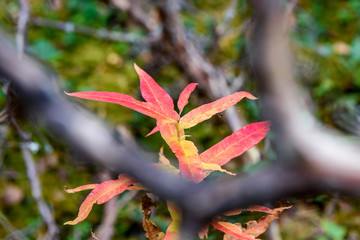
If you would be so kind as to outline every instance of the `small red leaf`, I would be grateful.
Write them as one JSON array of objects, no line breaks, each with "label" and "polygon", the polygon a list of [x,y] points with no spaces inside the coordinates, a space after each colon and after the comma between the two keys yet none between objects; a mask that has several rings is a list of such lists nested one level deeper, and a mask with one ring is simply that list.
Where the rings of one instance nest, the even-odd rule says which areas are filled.
[{"label": "small red leaf", "polygon": [[258,143],[265,137],[268,132],[270,128],[270,123],[266,121],[263,122],[253,123],[246,126],[240,129],[200,154],[200,157],[203,162],[210,163],[215,163],[221,166],[225,164],[233,158],[239,156],[243,153],[251,148]]},{"label": "small red leaf", "polygon": [[194,109],[182,117],[179,122],[181,130],[182,129],[186,129],[194,126],[197,124],[210,118],[214,115],[225,110],[238,102],[245,97],[249,99],[256,99],[254,96],[247,92],[237,92],[235,93],[217,100],[211,103],[203,105],[195,109]]},{"label": "small red leaf", "polygon": [[152,117],[156,119],[168,119],[168,117],[160,110],[158,106],[157,106],[152,103],[143,102],[136,100],[132,97],[128,95],[114,92],[92,91],[88,91],[86,92],[82,92],[66,93],[67,95],[85,99],[93,100],[112,103],[118,104],[132,109],[137,111],[145,115]]},{"label": "small red leaf", "polygon": [[146,101],[154,104],[158,106],[159,106],[161,112],[169,118],[175,120],[179,119],[178,118],[178,114],[176,112],[175,113],[173,100],[168,93],[155,82],[154,79],[143,70],[134,63],[134,66],[137,73],[140,79],[140,87],[142,95],[142,96]]},{"label": "small red leaf", "polygon": [[190,96],[190,94],[194,91],[195,87],[199,84],[195,83],[190,83],[190,84],[185,87],[185,88],[180,94],[177,104],[179,111],[179,116],[183,110],[184,107],[188,104],[188,100]]},{"label": "small red leaf", "polygon": [[129,185],[133,183],[133,180],[128,177],[124,174],[121,174],[117,180],[112,180],[106,181],[96,186],[86,198],[80,206],[78,216],[75,220],[64,223],[64,225],[74,225],[82,221],[87,217],[91,210],[94,203],[101,204],[106,202],[115,196],[125,191]]}]

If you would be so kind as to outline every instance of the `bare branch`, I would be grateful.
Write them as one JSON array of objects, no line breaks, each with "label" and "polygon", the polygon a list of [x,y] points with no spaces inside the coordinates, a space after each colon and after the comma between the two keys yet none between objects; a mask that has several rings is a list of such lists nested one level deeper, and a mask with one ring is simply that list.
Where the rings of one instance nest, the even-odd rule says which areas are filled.
[{"label": "bare branch", "polygon": [[296,84],[292,71],[293,67],[292,60],[286,37],[286,22],[278,3],[274,4],[275,1],[254,1],[254,5],[257,11],[258,19],[254,40],[254,65],[256,69],[259,89],[262,93],[262,97],[267,114],[271,118],[282,144],[287,148],[286,152],[292,151],[291,154],[300,153],[304,158],[304,160],[320,173],[329,176],[340,177],[346,179],[352,179],[356,181],[360,180],[360,143],[348,140],[343,136],[321,125],[309,110],[306,104],[309,98]]}]

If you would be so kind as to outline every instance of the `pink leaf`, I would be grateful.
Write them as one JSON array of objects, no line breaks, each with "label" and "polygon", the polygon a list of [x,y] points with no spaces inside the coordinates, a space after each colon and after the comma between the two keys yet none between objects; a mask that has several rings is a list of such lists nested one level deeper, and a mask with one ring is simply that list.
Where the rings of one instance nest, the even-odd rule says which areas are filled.
[{"label": "pink leaf", "polygon": [[183,110],[184,107],[188,104],[188,100],[190,96],[190,94],[194,91],[195,87],[199,84],[195,83],[190,83],[190,84],[185,87],[185,88],[180,94],[177,104],[179,111],[179,116]]},{"label": "pink leaf", "polygon": [[136,100],[132,97],[128,95],[114,92],[94,91],[89,91],[85,92],[66,93],[67,95],[85,99],[93,100],[112,103],[118,104],[132,109],[137,111],[145,115],[152,117],[156,119],[168,119],[168,117],[160,110],[158,106],[157,106],[152,103],[143,102]]},{"label": "pink leaf", "polygon": [[240,101],[241,99],[245,97],[249,99],[256,99],[254,96],[247,92],[237,92],[233,94],[222,98],[215,101],[211,103],[203,105],[195,109],[194,109],[185,115],[180,119],[179,124],[181,129],[186,129],[194,126],[201,122],[206,120],[212,117],[213,115],[223,111],[228,108]]},{"label": "pink leaf", "polygon": [[68,193],[75,193],[81,191],[93,189],[97,186],[99,185],[97,184],[86,184],[88,185],[83,185],[73,189],[65,189],[67,188],[63,189]]},{"label": "pink leaf", "polygon": [[137,73],[140,79],[140,87],[143,98],[148,102],[152,103],[158,106],[159,106],[161,113],[162,113],[171,119],[176,120],[178,119],[178,115],[176,112],[175,113],[173,100],[168,93],[155,82],[154,79],[143,70],[134,63],[134,66]]},{"label": "pink leaf", "polygon": [[200,154],[200,157],[203,162],[210,163],[215,163],[221,166],[225,164],[233,158],[239,156],[243,153],[251,148],[258,143],[265,137],[268,132],[270,128],[270,123],[266,121],[263,122],[253,123],[246,126],[240,129]]}]

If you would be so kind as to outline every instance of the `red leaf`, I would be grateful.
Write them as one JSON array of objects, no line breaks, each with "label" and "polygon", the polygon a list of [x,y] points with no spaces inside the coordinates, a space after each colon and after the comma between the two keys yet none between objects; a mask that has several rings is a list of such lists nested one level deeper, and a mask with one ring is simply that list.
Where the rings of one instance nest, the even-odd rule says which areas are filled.
[{"label": "red leaf", "polygon": [[158,106],[159,106],[161,112],[169,118],[175,120],[179,119],[178,118],[178,114],[176,112],[175,113],[173,100],[168,93],[155,82],[154,79],[143,70],[134,63],[134,66],[137,73],[140,79],[140,87],[142,95],[143,98],[148,102],[153,103]]},{"label": "red leaf", "polygon": [[194,126],[201,122],[206,120],[210,118],[215,114],[221,112],[235,104],[245,97],[249,99],[256,99],[254,96],[247,92],[237,92],[233,94],[222,98],[215,101],[211,103],[203,105],[191,111],[182,117],[179,122],[181,130],[182,129],[186,129]]},{"label": "red leaf", "polygon": [[179,111],[179,116],[183,110],[184,107],[188,104],[188,100],[190,96],[190,94],[194,91],[195,87],[199,84],[195,83],[190,83],[190,84],[185,87],[185,88],[180,94],[177,104]]},{"label": "red leaf", "polygon": [[95,203],[100,204],[107,202],[110,199],[126,190],[129,185],[133,183],[133,180],[128,177],[124,174],[121,174],[117,180],[112,180],[106,181],[96,186],[86,198],[81,205],[79,211],[78,216],[75,220],[64,223],[66,225],[74,225],[85,219],[91,211],[92,207]]},{"label": "red leaf", "polygon": [[265,137],[269,130],[270,123],[266,121],[263,122],[253,123],[246,126],[240,129],[213,146],[200,154],[200,157],[203,162],[210,163],[215,163],[221,166],[225,164],[233,158],[239,156],[243,153],[251,148],[258,143]]},{"label": "red leaf", "polygon": [[152,117],[156,119],[168,119],[168,117],[163,113],[161,111],[157,106],[152,103],[143,102],[136,100],[132,97],[128,95],[114,92],[92,91],[85,92],[65,93],[68,95],[80,98],[99,101],[113,103],[121,105],[130,108],[139,112],[145,115]]}]

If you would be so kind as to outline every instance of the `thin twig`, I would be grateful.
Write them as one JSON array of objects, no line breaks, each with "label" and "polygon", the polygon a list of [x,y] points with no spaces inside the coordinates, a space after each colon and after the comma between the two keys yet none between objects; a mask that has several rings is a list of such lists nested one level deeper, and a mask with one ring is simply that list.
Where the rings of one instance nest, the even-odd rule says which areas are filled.
[{"label": "thin twig", "polygon": [[28,238],[20,231],[15,228],[7,219],[5,215],[1,212],[0,213],[0,224],[9,234],[8,238],[10,239],[17,240],[28,240]]},{"label": "thin twig", "polygon": [[16,38],[18,57],[22,58],[25,49],[27,28],[26,27],[28,22],[30,11],[30,6],[28,0],[19,0],[20,6],[19,18],[18,21]]},{"label": "thin twig", "polygon": [[12,115],[10,115],[10,120],[12,124],[16,130],[21,139],[21,143],[20,147],[25,164],[26,165],[27,175],[30,183],[32,195],[36,202],[39,211],[42,218],[47,226],[48,230],[47,235],[43,238],[49,240],[58,239],[58,228],[54,220],[53,214],[49,207],[45,202],[42,196],[42,191],[40,181],[36,170],[36,166],[30,150],[27,144],[29,139],[27,134],[21,130],[16,121]]},{"label": "thin twig", "polygon": [[78,25],[71,22],[58,21],[36,17],[32,17],[30,20],[30,23],[35,26],[43,27],[52,28],[63,31],[67,33],[76,33],[85,35],[90,36],[96,38],[119,42],[140,43],[143,45],[146,45],[147,40],[137,34],[133,33],[127,33],[116,31],[111,31],[105,28],[95,29],[90,27]]}]

